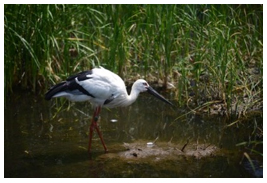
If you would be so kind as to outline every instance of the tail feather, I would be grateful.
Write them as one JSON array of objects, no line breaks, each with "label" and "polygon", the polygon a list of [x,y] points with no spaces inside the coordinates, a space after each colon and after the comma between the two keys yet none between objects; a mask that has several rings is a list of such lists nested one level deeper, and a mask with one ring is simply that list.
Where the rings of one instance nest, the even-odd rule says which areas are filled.
[{"label": "tail feather", "polygon": [[63,82],[62,82],[51,87],[47,93],[45,94],[45,98],[46,100],[50,100],[53,96],[60,92],[64,91],[68,89],[68,84],[67,86],[66,81],[65,81]]}]

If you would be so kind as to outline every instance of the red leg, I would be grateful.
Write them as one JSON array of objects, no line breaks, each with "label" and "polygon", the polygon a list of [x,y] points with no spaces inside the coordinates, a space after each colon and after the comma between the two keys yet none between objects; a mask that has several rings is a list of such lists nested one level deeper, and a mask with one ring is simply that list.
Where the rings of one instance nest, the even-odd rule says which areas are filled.
[{"label": "red leg", "polygon": [[107,149],[105,144],[101,133],[97,123],[99,116],[100,110],[101,112],[101,107],[97,107],[95,110],[92,120],[89,133],[89,143],[88,150],[90,153],[92,139],[93,133],[94,128],[95,128],[97,132],[99,137],[100,137],[101,142],[105,150],[106,153],[107,151]]},{"label": "red leg", "polygon": [[103,139],[103,137],[101,133],[97,124],[96,125],[95,127],[99,136],[103,146],[105,150],[106,153],[108,151]]},{"label": "red leg", "polygon": [[89,139],[88,152],[90,152],[91,148],[92,137],[93,135],[94,126],[94,122],[92,119],[92,122],[90,126],[89,135]]}]

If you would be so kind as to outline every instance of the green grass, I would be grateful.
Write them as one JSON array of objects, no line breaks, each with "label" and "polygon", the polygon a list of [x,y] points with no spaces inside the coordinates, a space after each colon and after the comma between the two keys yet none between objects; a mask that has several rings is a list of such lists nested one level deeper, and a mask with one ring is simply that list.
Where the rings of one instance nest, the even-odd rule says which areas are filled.
[{"label": "green grass", "polygon": [[34,92],[40,91],[44,93],[49,86],[64,79],[71,74],[100,65],[105,67],[117,73],[127,81],[138,74],[142,77],[149,79],[151,75],[162,81],[166,87],[168,81],[176,85],[175,99],[180,106],[189,105],[193,107],[201,106],[211,101],[221,100],[227,109],[227,113],[233,111],[233,106],[237,107],[244,106],[243,111],[255,108],[262,108],[263,58],[263,5],[257,5],[4,5],[5,81],[5,96],[11,93],[16,88],[32,90]]},{"label": "green grass", "polygon": [[[215,108],[221,108],[218,113],[230,117],[228,127],[232,128],[248,120],[255,126],[252,134],[248,134],[249,138],[255,137],[255,145],[245,141],[238,145],[249,149],[249,154],[244,151],[244,156],[253,165],[250,155],[261,153],[263,130],[262,125],[263,93],[263,5],[4,5],[4,79],[5,101],[17,90],[25,90],[34,93],[44,94],[51,85],[66,79],[69,75],[101,65],[117,73],[126,81],[131,82],[139,77],[147,79],[151,85],[163,82],[163,87],[167,87],[168,82],[173,83],[177,90],[172,91],[173,102],[181,108],[189,109],[182,115],[177,117],[172,126],[190,113],[205,113],[212,114]],[[260,117],[252,121],[249,117],[255,115]],[[232,115],[236,115],[233,122]],[[58,111],[63,109],[58,107]]]}]

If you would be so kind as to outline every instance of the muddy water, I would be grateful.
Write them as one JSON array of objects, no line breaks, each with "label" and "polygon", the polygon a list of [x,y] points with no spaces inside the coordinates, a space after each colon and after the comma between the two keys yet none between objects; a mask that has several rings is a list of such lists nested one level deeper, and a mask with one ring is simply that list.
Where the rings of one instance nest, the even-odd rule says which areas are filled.
[{"label": "muddy water", "polygon": [[[5,177],[262,177],[262,158],[253,158],[257,171],[253,171],[249,163],[242,158],[244,150],[235,145],[246,140],[253,128],[243,125],[231,128],[225,128],[227,120],[223,118],[210,118],[191,114],[174,122],[177,117],[186,112],[181,109],[174,109],[153,98],[146,94],[142,94],[134,104],[126,108],[108,110],[103,108],[99,123],[109,152],[105,154],[98,137],[94,134],[91,154],[87,154],[88,138],[88,127],[90,123],[90,118],[93,111],[89,103],[69,103],[64,100],[47,102],[42,98],[24,93],[7,99],[5,110],[4,135],[4,151]],[[147,142],[154,143],[148,146]]]}]

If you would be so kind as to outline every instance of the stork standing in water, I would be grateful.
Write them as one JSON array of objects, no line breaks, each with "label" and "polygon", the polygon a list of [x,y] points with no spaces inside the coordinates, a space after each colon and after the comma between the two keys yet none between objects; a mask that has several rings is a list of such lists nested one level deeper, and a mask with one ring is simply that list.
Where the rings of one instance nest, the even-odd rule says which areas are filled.
[{"label": "stork standing in water", "polygon": [[107,148],[105,144],[101,133],[97,123],[101,109],[103,106],[108,108],[121,107],[127,106],[132,104],[137,98],[140,92],[144,92],[146,91],[153,95],[159,99],[171,105],[174,105],[168,101],[151,87],[149,85],[146,81],[142,79],[138,79],[133,85],[130,95],[128,95],[125,85],[122,79],[116,74],[102,67],[86,71],[84,71],[70,77],[66,80],[50,88],[50,89],[45,95],[45,99],[49,100],[52,98],[61,97],[65,97],[71,101],[78,102],[88,101],[94,106],[95,110],[93,115],[89,133],[89,142],[88,151],[90,152],[93,133],[94,129],[96,130],[104,148],[107,153]]}]

